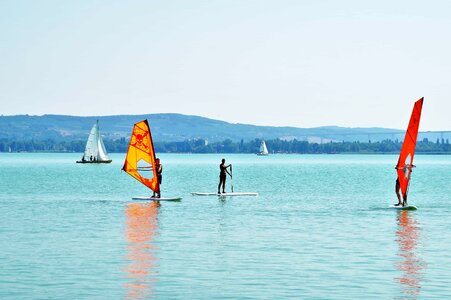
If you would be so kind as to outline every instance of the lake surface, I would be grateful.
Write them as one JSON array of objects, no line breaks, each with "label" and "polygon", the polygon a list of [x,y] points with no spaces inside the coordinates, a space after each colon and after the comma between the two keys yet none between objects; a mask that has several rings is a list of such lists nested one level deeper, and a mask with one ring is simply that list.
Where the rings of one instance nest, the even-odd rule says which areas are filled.
[{"label": "lake surface", "polygon": [[[108,165],[83,165],[74,163],[82,154],[50,154],[0,153],[0,298],[5,299],[239,299],[322,298],[345,299],[380,298],[385,299],[425,299],[450,297],[451,253],[451,156],[416,156],[408,201],[418,207],[418,211],[397,211],[387,207],[397,201],[394,191],[396,155],[271,155],[267,157],[251,155],[160,154],[164,166],[162,196],[183,196],[182,202],[156,204],[133,201],[130,197],[150,195],[149,191],[128,174],[121,172],[124,154],[112,154],[113,163]],[[233,186],[235,192],[259,192],[259,197],[218,198],[190,196],[191,192],[213,192],[217,189],[220,160],[223,156],[233,166]],[[231,181],[228,177],[227,187],[230,192]]]}]

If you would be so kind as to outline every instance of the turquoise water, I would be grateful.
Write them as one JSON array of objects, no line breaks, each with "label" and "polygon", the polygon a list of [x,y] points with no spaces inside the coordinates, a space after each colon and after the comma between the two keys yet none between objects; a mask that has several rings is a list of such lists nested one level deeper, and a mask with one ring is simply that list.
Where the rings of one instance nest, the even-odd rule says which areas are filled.
[{"label": "turquoise water", "polygon": [[[172,154],[160,155],[164,167],[163,196],[184,196],[181,202],[156,204],[132,201],[130,197],[149,195],[148,191],[130,176],[120,171],[124,155],[112,155],[113,163],[109,165],[87,165],[75,164],[79,154],[4,154],[0,155],[0,298],[5,299],[216,299],[331,298],[335,299],[390,298],[443,298],[450,297],[451,241],[448,237],[451,230],[451,156],[416,156],[410,192],[410,203],[418,207],[418,211],[396,211],[387,207],[395,202],[394,190],[396,155],[274,155],[266,157],[251,155],[204,155]],[[261,196],[220,199],[216,197],[194,197],[189,193],[216,191],[218,179],[218,166],[223,156],[233,165],[233,185],[236,192],[259,192]]]}]

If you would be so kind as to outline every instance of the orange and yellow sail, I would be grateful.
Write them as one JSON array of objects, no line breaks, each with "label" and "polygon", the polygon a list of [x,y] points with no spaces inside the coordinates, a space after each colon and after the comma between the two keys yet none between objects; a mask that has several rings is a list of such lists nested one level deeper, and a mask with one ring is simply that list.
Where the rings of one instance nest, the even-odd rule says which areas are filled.
[{"label": "orange and yellow sail", "polygon": [[146,119],[135,124],[132,132],[128,149],[124,164],[122,170],[126,172],[139,181],[154,191],[159,193],[159,186],[155,164],[156,157],[149,125]]},{"label": "orange and yellow sail", "polygon": [[417,139],[420,120],[424,97],[415,102],[409,123],[403,143],[400,153],[399,159],[396,168],[401,190],[405,200],[407,196],[408,187],[413,166],[413,161],[415,152],[415,148]]}]

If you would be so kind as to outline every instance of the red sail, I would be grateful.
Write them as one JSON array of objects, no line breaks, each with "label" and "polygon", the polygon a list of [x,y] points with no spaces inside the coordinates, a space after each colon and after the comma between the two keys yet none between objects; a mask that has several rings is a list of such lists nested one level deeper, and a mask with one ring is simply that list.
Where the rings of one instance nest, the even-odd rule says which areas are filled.
[{"label": "red sail", "polygon": [[155,166],[155,161],[156,159],[150,128],[146,119],[135,124],[132,133],[124,165],[122,169],[136,179],[154,191],[159,193],[159,185],[157,177],[157,172]]},{"label": "red sail", "polygon": [[396,168],[401,190],[404,198],[407,198],[408,187],[412,170],[416,143],[417,139],[419,125],[423,103],[424,97],[415,102],[409,123],[403,143],[400,154],[398,162]]}]

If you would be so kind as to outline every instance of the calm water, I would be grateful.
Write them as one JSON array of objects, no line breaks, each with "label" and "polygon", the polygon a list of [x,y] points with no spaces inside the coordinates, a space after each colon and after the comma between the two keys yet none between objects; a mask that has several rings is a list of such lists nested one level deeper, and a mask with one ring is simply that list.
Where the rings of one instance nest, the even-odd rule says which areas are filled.
[{"label": "calm water", "polygon": [[[132,196],[149,195],[148,191],[130,176],[120,171],[124,155],[112,155],[113,163],[109,165],[75,165],[78,154],[5,154],[0,154],[0,299],[25,299],[29,298],[92,299],[214,299],[343,298],[425,299],[450,297],[451,253],[451,156],[417,156],[410,192],[410,203],[418,206],[420,210],[399,212],[386,207],[395,202],[394,188],[396,156],[380,155],[277,155],[262,157],[251,155],[161,155],[164,171],[162,191],[164,196],[183,196],[182,202],[156,204],[131,201]],[[233,165],[233,185],[235,191],[259,192],[261,196],[224,199],[214,197],[193,197],[189,193],[215,191],[218,180],[218,166],[223,156]]]}]

